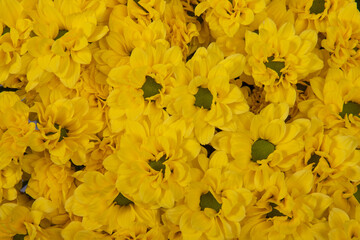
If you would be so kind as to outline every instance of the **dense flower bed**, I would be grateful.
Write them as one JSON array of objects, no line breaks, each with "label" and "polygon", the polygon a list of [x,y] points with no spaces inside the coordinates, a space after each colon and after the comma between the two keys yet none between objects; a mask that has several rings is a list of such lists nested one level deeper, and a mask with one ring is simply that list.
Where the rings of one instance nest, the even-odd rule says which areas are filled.
[{"label": "dense flower bed", "polygon": [[258,240],[302,239],[343,240],[360,238],[360,99],[360,14],[355,0],[6,0],[0,1],[0,239],[56,239],[77,240],[102,239],[194,240],[249,239]]}]

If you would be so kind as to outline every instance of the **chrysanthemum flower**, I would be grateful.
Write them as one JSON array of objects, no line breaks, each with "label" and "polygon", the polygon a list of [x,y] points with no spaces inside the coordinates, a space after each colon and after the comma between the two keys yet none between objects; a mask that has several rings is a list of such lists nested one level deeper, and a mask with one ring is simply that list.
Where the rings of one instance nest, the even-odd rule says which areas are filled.
[{"label": "chrysanthemum flower", "polygon": [[307,29],[313,29],[322,32],[326,32],[326,27],[329,25],[328,18],[331,13],[337,14],[339,10],[347,3],[352,2],[349,0],[314,0],[310,1],[306,0],[290,0],[288,4],[288,8],[296,14],[295,27],[298,33]]},{"label": "chrysanthemum flower", "polygon": [[109,108],[109,117],[112,131],[115,133],[122,131],[127,120],[138,120],[142,114],[157,118],[163,118],[167,115],[163,108],[167,107],[164,97],[171,91],[175,81],[173,76],[174,68],[181,63],[182,56],[180,48],[176,47],[169,48],[168,44],[164,45],[160,43],[155,46],[149,46],[143,48],[136,48],[132,51],[129,65],[123,65],[112,69],[109,73],[108,83],[116,88],[109,94],[107,101]]},{"label": "chrysanthemum flower", "polygon": [[217,151],[212,154],[210,158],[200,162],[200,157],[199,161],[200,166],[204,167],[204,174],[201,180],[190,184],[184,202],[165,212],[165,217],[173,224],[177,225],[184,239],[233,239],[240,236],[241,227],[240,222],[246,215],[245,207],[251,203],[253,197],[251,193],[248,189],[243,188],[242,183],[241,176],[235,172],[227,169],[228,163],[228,159],[224,151]]},{"label": "chrysanthemum flower", "polygon": [[0,189],[0,203],[3,198],[10,200],[16,199],[17,193],[14,187],[21,179],[22,174],[19,159],[25,152],[26,148],[30,146],[36,150],[42,150],[38,146],[39,135],[34,132],[35,128],[35,123],[29,123],[28,117],[30,111],[28,106],[20,100],[19,96],[12,92],[2,92],[0,95],[0,113],[2,116],[0,120]]},{"label": "chrysanthemum flower", "polygon": [[[108,32],[108,27],[98,25],[97,20],[97,14],[93,8],[77,9],[76,7],[67,9],[63,7],[61,2],[56,2],[45,0],[38,4],[36,9],[27,10],[34,21],[34,32],[36,35],[28,40],[26,45],[29,55],[27,70],[27,78],[29,82],[26,90],[31,90],[40,82],[45,81],[46,71],[55,74],[66,87],[73,88],[79,78],[80,74],[81,65],[85,65],[90,63],[92,58],[89,43],[96,41],[103,37]],[[99,7],[98,11],[105,11],[104,8]]]},{"label": "chrysanthemum flower", "polygon": [[138,23],[130,17],[125,14],[123,6],[117,5],[112,11],[109,17],[109,34],[99,42],[99,48],[94,51],[94,57],[97,63],[97,68],[107,75],[112,68],[124,65],[129,63],[131,53],[135,47],[139,47],[143,48],[149,45],[153,45],[157,42],[162,42],[165,40],[166,32],[165,24],[159,20],[154,21],[149,24]]},{"label": "chrysanthemum flower", "polygon": [[95,140],[98,138],[94,135],[103,129],[102,114],[98,108],[90,108],[86,99],[79,97],[70,99],[59,98],[53,102],[43,99],[45,102],[36,102],[33,111],[37,113],[38,119],[38,126],[43,142],[44,140],[43,147],[49,151],[51,160],[56,164],[64,164],[71,158],[75,164],[82,165],[86,160],[86,151],[94,145],[89,140]]},{"label": "chrysanthemum flower", "polygon": [[73,193],[76,187],[74,180],[72,176],[75,171],[71,169],[70,162],[65,165],[57,165],[52,162],[48,153],[47,152],[39,154],[37,153],[28,154],[23,157],[21,161],[23,170],[29,174],[30,174],[25,192],[34,199],[38,199],[39,197],[43,197],[52,201],[60,210],[64,209],[65,202]]},{"label": "chrysanthemum flower", "polygon": [[162,124],[158,122],[153,122],[145,121],[128,123],[125,134],[122,136],[120,149],[112,155],[104,160],[104,165],[106,169],[117,174],[117,179],[116,186],[119,191],[131,197],[135,202],[152,209],[173,207],[176,202],[182,200],[184,196],[185,189],[191,181],[191,175],[190,168],[187,162],[195,158],[200,150],[200,145],[188,135],[189,128],[182,119],[177,121],[175,118],[170,118]]},{"label": "chrysanthemum flower", "polygon": [[223,0],[204,0],[197,6],[194,13],[198,16],[206,11],[205,19],[209,24],[213,37],[216,38],[224,34],[228,35],[230,37],[234,36],[241,26],[247,25],[251,24],[254,20],[254,16],[264,10],[266,5],[266,0],[235,0],[231,1]]},{"label": "chrysanthemum flower", "polygon": [[72,214],[82,217],[82,226],[86,229],[90,230],[101,229],[111,234],[114,231],[121,231],[130,228],[133,224],[140,223],[144,223],[148,227],[152,227],[156,225],[157,214],[157,210],[151,210],[140,207],[116,189],[115,184],[117,176],[109,172],[102,174],[96,171],[89,171],[83,177],[84,182],[79,186],[76,189],[73,196],[69,197],[66,203],[66,210]]},{"label": "chrysanthemum flower", "polygon": [[286,170],[293,168],[298,161],[304,147],[303,136],[306,131],[310,126],[310,121],[306,119],[298,119],[286,124],[285,120],[288,116],[289,109],[287,105],[283,104],[271,104],[266,107],[257,115],[250,114],[244,115],[239,121],[242,127],[236,132],[221,132],[216,134],[212,142],[215,149],[224,150],[234,158],[233,164],[238,168],[250,174],[252,170],[257,171],[259,164],[269,164],[269,166]]},{"label": "chrysanthemum flower", "polygon": [[266,101],[277,102],[286,102],[291,106],[295,105],[296,93],[294,86],[298,81],[304,78],[310,73],[322,69],[323,63],[313,50],[317,42],[317,33],[313,30],[309,30],[303,31],[300,35],[296,35],[294,27],[291,23],[284,23],[278,30],[275,22],[268,18],[259,26],[259,33],[247,31],[245,34],[245,40],[246,44],[245,49],[247,53],[247,64],[245,69],[245,73],[253,77],[256,85],[260,87],[264,87],[266,94]]},{"label": "chrysanthemum flower", "polygon": [[211,44],[207,49],[203,48],[199,48],[191,59],[187,62],[186,66],[177,69],[176,74],[176,85],[169,97],[169,104],[167,111],[172,115],[181,116],[189,122],[193,122],[195,135],[201,144],[208,144],[214,136],[215,128],[226,130],[237,128],[232,120],[236,119],[236,115],[246,112],[249,108],[243,95],[238,86],[230,83],[230,79],[238,77],[242,72],[245,61],[244,56],[240,54],[234,54],[224,59],[224,55],[221,51],[215,44]]},{"label": "chrysanthemum flower", "polygon": [[360,216],[359,207],[357,207],[356,210],[356,218],[354,219],[350,219],[347,212],[344,211],[340,209],[336,208],[331,209],[328,220],[329,222],[330,230],[328,233],[328,239],[331,240],[351,239],[355,239],[360,237],[360,224],[359,220]]},{"label": "chrysanthemum flower", "polygon": [[316,117],[320,119],[324,124],[326,128],[343,128],[348,134],[356,136],[358,139],[358,134],[360,130],[359,120],[360,108],[360,101],[358,92],[360,91],[360,68],[356,67],[344,72],[343,70],[330,68],[327,73],[326,80],[320,77],[316,77],[310,80],[311,87],[315,95],[307,100],[299,103],[298,107],[301,113],[309,118]]},{"label": "chrysanthemum flower", "polygon": [[111,240],[110,234],[101,233],[94,231],[89,230],[83,227],[82,223],[78,221],[72,221],[61,231],[61,235],[64,240],[68,240],[97,239]]},{"label": "chrysanthemum flower", "polygon": [[326,29],[326,38],[322,40],[321,45],[323,47],[330,53],[329,66],[333,68],[338,68],[347,69],[354,67],[359,66],[360,58],[360,51],[358,51],[360,44],[360,36],[359,38],[360,30],[360,13],[356,6],[356,2],[353,2],[348,4],[339,10],[338,13],[334,13],[329,16],[329,20],[330,24]]}]

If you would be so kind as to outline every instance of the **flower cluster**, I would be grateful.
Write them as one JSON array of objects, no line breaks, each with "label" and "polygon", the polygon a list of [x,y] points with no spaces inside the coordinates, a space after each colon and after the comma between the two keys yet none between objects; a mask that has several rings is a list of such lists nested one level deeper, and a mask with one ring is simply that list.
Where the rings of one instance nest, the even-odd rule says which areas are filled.
[{"label": "flower cluster", "polygon": [[355,0],[45,0],[0,0],[0,239],[109,240],[144,239],[164,240],[299,239],[339,240],[360,239],[360,13]]}]

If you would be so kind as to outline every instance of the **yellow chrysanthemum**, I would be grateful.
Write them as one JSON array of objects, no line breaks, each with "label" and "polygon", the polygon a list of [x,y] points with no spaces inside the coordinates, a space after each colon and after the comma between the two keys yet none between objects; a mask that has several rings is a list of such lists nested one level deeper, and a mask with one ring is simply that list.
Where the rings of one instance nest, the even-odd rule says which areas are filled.
[{"label": "yellow chrysanthemum", "polygon": [[311,87],[314,93],[313,97],[299,103],[298,107],[301,113],[309,118],[316,117],[320,119],[324,124],[326,128],[343,128],[346,134],[353,135],[359,139],[358,134],[360,130],[359,120],[360,108],[360,101],[358,92],[360,91],[360,68],[356,67],[346,71],[330,68],[327,73],[326,78],[316,77],[310,80]]},{"label": "yellow chrysanthemum", "polygon": [[203,48],[199,48],[191,59],[187,62],[186,66],[182,66],[178,68],[175,74],[177,82],[175,87],[169,97],[169,104],[167,111],[172,115],[180,116],[194,124],[194,129],[195,135],[201,144],[208,144],[214,136],[215,128],[226,130],[237,128],[233,120],[240,114],[248,111],[249,107],[239,87],[234,84],[230,83],[230,79],[238,77],[242,72],[245,61],[244,56],[240,54],[234,54],[224,59],[224,55],[221,51],[215,44],[211,44],[207,49]]},{"label": "yellow chrysanthemum", "polygon": [[37,113],[38,119],[38,127],[42,138],[44,142],[43,147],[49,151],[51,160],[56,164],[64,164],[71,158],[75,164],[82,165],[86,160],[86,151],[94,146],[89,140],[95,140],[98,138],[94,135],[103,129],[102,114],[98,108],[90,108],[86,99],[80,97],[76,97],[71,99],[58,99],[53,102],[44,99],[44,102],[36,102],[33,111]]},{"label": "yellow chrysanthemum", "polygon": [[[29,91],[42,81],[46,81],[47,72],[55,74],[66,87],[73,88],[80,76],[81,66],[90,63],[92,58],[89,43],[96,41],[103,37],[108,32],[108,27],[98,25],[96,11],[89,6],[91,1],[81,9],[73,8],[65,9],[62,1],[56,2],[48,0],[43,0],[38,4],[36,9],[27,10],[34,21],[34,32],[36,35],[28,40],[26,45],[29,53],[28,57],[27,76],[29,83],[26,88]],[[105,11],[105,7],[99,7],[98,11]]]},{"label": "yellow chrysanthemum", "polygon": [[241,228],[240,222],[246,215],[245,207],[251,203],[253,196],[249,190],[243,188],[242,183],[241,176],[235,172],[227,169],[228,161],[226,154],[222,151],[215,151],[209,159],[199,157],[198,161],[204,172],[201,180],[190,184],[184,202],[165,212],[166,219],[179,227],[183,239],[234,239],[240,236]]},{"label": "yellow chrysanthemum", "polygon": [[360,30],[360,13],[356,6],[356,2],[353,2],[348,4],[339,10],[338,13],[334,13],[329,16],[329,20],[330,24],[326,29],[326,38],[322,40],[321,45],[330,53],[329,66],[333,68],[338,68],[347,69],[359,66],[360,60],[360,51],[357,50],[360,46],[360,36],[359,38]]},{"label": "yellow chrysanthemum", "polygon": [[25,155],[21,161],[23,170],[29,174],[30,174],[25,192],[34,199],[38,199],[39,197],[43,197],[52,201],[60,210],[64,210],[64,205],[69,196],[71,196],[76,187],[73,176],[75,169],[71,169],[70,162],[65,165],[57,165],[52,162],[48,153],[46,152],[43,154],[38,154],[34,153]]},{"label": "yellow chrysanthemum", "polygon": [[330,14],[337,14],[339,10],[347,3],[351,2],[351,0],[311,0],[313,1],[305,0],[289,0],[288,5],[289,9],[296,14],[295,27],[298,33],[307,29],[313,29],[317,31],[324,32],[326,31],[326,27],[330,25],[328,19]]},{"label": "yellow chrysanthemum", "polygon": [[329,219],[329,225],[331,230],[328,233],[328,239],[331,240],[354,239],[356,239],[360,237],[360,221],[359,223],[360,216],[359,207],[357,207],[356,210],[356,218],[354,219],[350,219],[347,212],[337,208],[334,208],[330,211],[328,221]]},{"label": "yellow chrysanthemum", "polygon": [[182,56],[180,48],[176,47],[169,48],[168,44],[164,45],[160,43],[155,46],[148,46],[144,49],[140,48],[135,48],[131,54],[129,65],[123,65],[112,69],[109,73],[108,83],[116,88],[109,94],[107,101],[109,108],[109,117],[112,131],[115,133],[122,131],[128,120],[135,120],[140,119],[141,114],[156,118],[164,118],[167,114],[163,109],[168,106],[165,101],[165,97],[171,90],[174,85],[175,81],[173,76],[174,68],[181,63]]},{"label": "yellow chrysanthemum", "polygon": [[162,124],[155,122],[142,121],[141,123],[137,122],[128,123],[125,133],[122,137],[119,151],[104,160],[104,165],[106,169],[117,174],[117,179],[116,186],[119,191],[131,197],[134,201],[151,209],[164,208],[169,208],[173,207],[175,203],[183,199],[185,190],[191,180],[190,167],[186,162],[196,157],[200,149],[200,145],[188,135],[189,128],[182,119],[177,121],[175,118],[170,118]]},{"label": "yellow chrysanthemum", "polygon": [[272,167],[281,169],[285,171],[294,168],[301,156],[304,147],[303,136],[306,131],[310,126],[310,121],[306,119],[298,119],[286,124],[285,120],[288,116],[289,109],[285,103],[280,104],[271,104],[264,108],[257,116],[250,113],[242,117],[239,122],[240,126],[238,132],[221,132],[216,134],[212,142],[215,149],[224,150],[234,158],[233,164],[238,168],[245,172],[257,171],[259,165],[268,164]]},{"label": "yellow chrysanthemum", "polygon": [[112,239],[109,234],[101,233],[94,231],[89,230],[83,227],[81,222],[77,221],[72,221],[61,231],[61,235],[64,240],[92,240],[99,239],[110,240]]},{"label": "yellow chrysanthemum", "polygon": [[246,44],[245,49],[247,53],[247,66],[245,69],[245,73],[252,76],[256,86],[263,87],[266,93],[266,101],[277,102],[286,102],[291,106],[295,105],[296,93],[294,86],[298,81],[304,78],[309,74],[323,68],[323,63],[313,50],[317,42],[317,33],[313,30],[309,30],[303,31],[300,35],[296,35],[294,27],[291,23],[284,23],[278,30],[275,22],[268,18],[259,26],[259,33],[247,31],[245,34],[245,40]]},{"label": "yellow chrysanthemum", "polygon": [[152,227],[156,226],[157,215],[157,211],[143,208],[134,203],[115,188],[116,176],[109,172],[102,174],[96,171],[89,171],[84,176],[84,182],[76,188],[73,196],[69,197],[66,203],[66,207],[67,211],[75,215],[82,217],[82,226],[88,230],[92,230],[101,229],[111,234],[114,231],[122,231],[129,228],[136,223],[144,223],[148,227]]},{"label": "yellow chrysanthemum", "polygon": [[223,0],[203,0],[195,9],[195,14],[198,16],[206,11],[205,19],[209,24],[213,37],[216,38],[224,34],[228,35],[230,37],[234,36],[241,26],[248,25],[254,21],[255,15],[259,13],[265,9],[266,4],[266,0],[235,0],[231,1]]},{"label": "yellow chrysanthemum", "polygon": [[136,23],[133,19],[128,16],[124,16],[124,11],[123,6],[119,5],[112,10],[109,19],[109,33],[105,38],[101,40],[99,48],[94,51],[94,57],[97,63],[97,68],[107,75],[112,68],[124,65],[129,63],[131,53],[135,47],[139,47],[143,48],[149,45],[153,45],[159,42],[164,42],[166,34],[166,29],[164,24],[161,20],[157,20],[149,24],[139,23],[141,24]]}]

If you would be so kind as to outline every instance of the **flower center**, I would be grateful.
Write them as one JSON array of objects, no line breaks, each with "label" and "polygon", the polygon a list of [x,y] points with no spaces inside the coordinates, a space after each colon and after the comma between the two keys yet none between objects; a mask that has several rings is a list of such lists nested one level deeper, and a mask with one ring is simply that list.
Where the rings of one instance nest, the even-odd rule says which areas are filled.
[{"label": "flower center", "polygon": [[60,38],[68,32],[68,30],[59,30],[58,35],[53,39],[56,40]]},{"label": "flower center", "polygon": [[251,160],[255,162],[258,160],[266,159],[275,149],[275,145],[266,140],[262,139],[257,139],[253,144],[251,150],[252,158]]},{"label": "flower center", "polygon": [[325,9],[325,0],[313,0],[313,3],[310,9],[310,14],[317,14],[322,13]]},{"label": "flower center", "polygon": [[[67,135],[69,131],[68,129],[61,127],[60,129],[60,136],[58,142],[61,142],[64,138],[65,137],[69,136]],[[53,125],[55,126],[55,128],[59,130],[59,126],[60,127],[58,124]]]},{"label": "flower center", "polygon": [[216,199],[214,197],[210,191],[205,194],[202,194],[200,198],[200,204],[199,204],[202,211],[206,208],[210,208],[215,210],[218,213],[221,208],[222,204],[218,203]]},{"label": "flower center", "polygon": [[16,234],[13,238],[13,240],[24,240],[25,236],[28,236],[26,235],[20,234]]},{"label": "flower center", "polygon": [[202,107],[209,110],[211,109],[211,105],[212,103],[213,97],[211,93],[208,88],[204,88],[200,87],[199,86],[198,91],[194,96],[195,96],[195,103],[194,105],[201,108]]},{"label": "flower center", "polygon": [[10,32],[10,28],[7,26],[6,25],[3,29],[2,35],[6,34],[6,33]]},{"label": "flower center", "polygon": [[277,204],[273,203],[270,203],[271,208],[272,206],[272,211],[266,214],[266,218],[271,218],[279,216],[287,216],[285,215],[278,210],[274,208],[277,207]]},{"label": "flower center", "polygon": [[115,202],[116,205],[125,206],[129,205],[129,204],[133,203],[133,202],[124,196],[120,193],[119,193],[116,198],[115,198],[113,202]]},{"label": "flower center", "polygon": [[162,85],[157,83],[154,79],[155,78],[149,77],[151,76],[146,76],[146,80],[145,82],[141,88],[142,89],[144,93],[143,95],[144,99],[151,97],[159,93],[162,88]]},{"label": "flower center", "polygon": [[315,154],[314,153],[308,161],[307,164],[309,165],[314,163],[313,167],[312,168],[313,171],[318,164],[321,157]]},{"label": "flower center", "polygon": [[151,168],[157,171],[162,171],[164,174],[166,166],[163,164],[167,159],[166,160],[166,155],[163,155],[158,161],[154,160],[150,160],[149,163],[148,163]]},{"label": "flower center", "polygon": [[285,62],[277,61],[272,61],[274,60],[274,56],[270,56],[272,57],[268,57],[267,61],[269,62],[264,63],[266,67],[271,69],[275,71],[278,75],[279,79],[282,73],[281,72],[281,71],[285,66]]},{"label": "flower center", "polygon": [[342,112],[339,113],[339,114],[343,119],[347,113],[347,115],[351,114],[355,116],[360,117],[360,104],[354,102],[348,101],[350,102],[344,103]]},{"label": "flower center", "polygon": [[359,203],[360,203],[360,186],[359,188],[360,185],[357,185],[357,192],[356,192],[353,194],[355,198],[356,198]]}]

